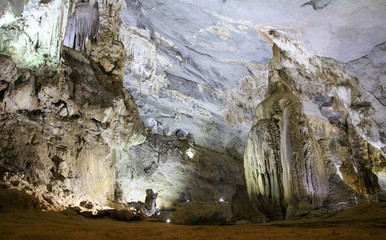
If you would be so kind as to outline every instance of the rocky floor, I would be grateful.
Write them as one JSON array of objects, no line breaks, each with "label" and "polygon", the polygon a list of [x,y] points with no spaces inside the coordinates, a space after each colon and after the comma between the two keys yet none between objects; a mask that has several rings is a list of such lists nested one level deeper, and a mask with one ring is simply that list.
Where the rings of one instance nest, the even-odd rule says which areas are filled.
[{"label": "rocky floor", "polygon": [[19,195],[10,202],[0,201],[0,239],[109,239],[351,239],[386,239],[386,203],[363,204],[337,213],[335,215],[324,218],[293,221],[274,222],[263,224],[257,224],[222,226],[188,226],[142,221],[125,222],[113,220],[109,218],[95,219],[88,219],[70,212],[44,212],[34,209],[34,204],[23,196]]}]

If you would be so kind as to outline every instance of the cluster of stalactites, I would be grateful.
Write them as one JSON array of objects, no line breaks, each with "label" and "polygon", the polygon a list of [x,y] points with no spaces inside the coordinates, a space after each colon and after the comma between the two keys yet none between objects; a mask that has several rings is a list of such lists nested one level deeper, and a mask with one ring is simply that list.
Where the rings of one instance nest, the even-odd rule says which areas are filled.
[{"label": "cluster of stalactites", "polygon": [[89,2],[84,0],[80,0],[76,5],[75,12],[71,16],[68,22],[66,33],[63,45],[67,47],[72,48],[78,51],[83,51],[85,48],[88,40],[91,39],[91,40],[96,39],[99,25],[99,21],[98,4],[94,3],[92,7]]}]

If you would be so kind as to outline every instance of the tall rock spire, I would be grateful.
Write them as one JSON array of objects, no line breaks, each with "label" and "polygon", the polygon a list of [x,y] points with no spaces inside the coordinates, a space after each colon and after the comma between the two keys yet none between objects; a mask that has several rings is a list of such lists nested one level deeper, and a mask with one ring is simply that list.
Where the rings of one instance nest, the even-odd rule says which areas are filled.
[{"label": "tall rock spire", "polygon": [[311,210],[322,206],[323,200],[327,197],[329,186],[319,146],[314,136],[303,109],[301,101],[292,92],[290,88],[285,82],[281,81],[278,72],[281,68],[280,59],[274,56],[271,63],[271,76],[267,98],[258,105],[255,114],[254,124],[250,132],[246,145],[244,163],[248,192],[251,198],[259,202],[261,209],[268,209],[266,213],[276,219],[282,212],[288,218],[294,217],[297,211]]}]

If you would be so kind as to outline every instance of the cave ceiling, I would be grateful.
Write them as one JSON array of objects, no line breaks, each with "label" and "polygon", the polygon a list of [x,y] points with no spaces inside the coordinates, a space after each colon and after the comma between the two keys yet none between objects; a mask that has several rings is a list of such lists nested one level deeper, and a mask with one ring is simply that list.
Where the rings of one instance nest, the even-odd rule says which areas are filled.
[{"label": "cave ceiling", "polygon": [[[305,2],[305,0],[285,1],[247,0],[243,1],[231,0],[161,0],[144,0],[140,1],[127,1],[127,8],[121,12],[122,18],[129,32],[139,35],[138,39],[131,39],[134,46],[128,52],[133,61],[126,67],[124,86],[133,93],[142,115],[153,116],[165,126],[174,128],[183,127],[190,131],[200,145],[214,145],[222,147],[233,141],[244,139],[251,126],[252,113],[245,109],[252,108],[264,98],[268,79],[268,64],[272,56],[272,43],[263,33],[273,29],[293,40],[311,54],[334,59],[349,65],[349,69],[353,76],[365,76],[364,64],[350,64],[367,56],[375,47],[385,42],[386,36],[385,14],[386,6],[385,1],[368,1],[326,0]],[[313,99],[304,99],[305,113],[324,119]],[[377,84],[368,83],[370,90],[381,92],[386,82],[378,77]],[[385,65],[385,53],[381,51],[376,58]],[[238,111],[243,108],[241,114],[228,114]],[[247,85],[252,81],[256,85]]]}]

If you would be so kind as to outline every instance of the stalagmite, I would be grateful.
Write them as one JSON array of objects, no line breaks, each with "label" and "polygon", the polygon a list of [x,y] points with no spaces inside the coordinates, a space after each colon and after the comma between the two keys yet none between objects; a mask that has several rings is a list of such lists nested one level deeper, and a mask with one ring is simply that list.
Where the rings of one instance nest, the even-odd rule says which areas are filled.
[{"label": "stalagmite", "polygon": [[[321,207],[325,198],[328,194],[328,183],[319,148],[303,110],[302,102],[291,92],[289,87],[283,82],[279,81],[271,84],[269,91],[269,97],[257,106],[255,123],[251,130],[247,141],[244,158],[244,163],[248,192],[251,198],[259,202],[261,209],[270,209],[267,214],[279,217],[281,211],[289,218],[293,218],[298,211],[306,211]],[[271,207],[264,206],[267,202]]]}]

